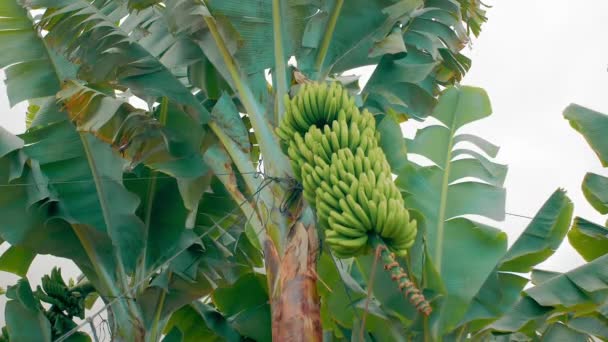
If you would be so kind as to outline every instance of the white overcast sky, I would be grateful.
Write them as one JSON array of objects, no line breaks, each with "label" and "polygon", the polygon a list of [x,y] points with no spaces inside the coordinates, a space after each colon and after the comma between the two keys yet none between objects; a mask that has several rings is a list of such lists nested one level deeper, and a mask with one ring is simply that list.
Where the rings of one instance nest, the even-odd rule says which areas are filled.
[{"label": "white overcast sky", "polygon": [[[562,116],[563,109],[570,103],[574,102],[608,114],[608,45],[605,35],[608,30],[608,0],[496,0],[489,3],[494,7],[488,10],[489,21],[484,27],[481,37],[473,43],[473,50],[465,52],[473,59],[473,67],[462,83],[486,88],[492,101],[494,115],[471,126],[467,129],[502,147],[497,161],[510,165],[506,183],[508,212],[532,216],[557,187],[564,187],[575,204],[575,214],[602,224],[606,219],[593,210],[584,198],[579,186],[587,171],[608,175],[582,137],[571,128]],[[0,84],[0,125],[15,133],[23,132],[25,104],[10,109],[5,94],[4,84]],[[555,255],[541,266],[544,268],[563,272],[578,266],[584,262],[565,240]],[[508,216],[500,225],[508,234],[511,244],[530,220]],[[56,259],[38,257],[28,275],[33,284],[37,284],[41,275],[49,272]],[[14,283],[17,277],[0,271],[0,284],[3,288]],[[75,276],[75,268],[62,263],[66,274]],[[4,320],[3,310],[0,310],[0,321]],[[0,307],[4,307],[4,301],[0,298]]]}]

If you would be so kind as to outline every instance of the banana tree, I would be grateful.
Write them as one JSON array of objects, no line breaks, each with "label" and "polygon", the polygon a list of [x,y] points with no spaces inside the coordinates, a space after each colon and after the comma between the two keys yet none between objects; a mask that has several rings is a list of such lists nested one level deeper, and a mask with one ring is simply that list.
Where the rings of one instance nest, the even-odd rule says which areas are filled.
[{"label": "banana tree", "polygon": [[[478,137],[457,132],[461,126],[490,114],[489,100],[481,89],[457,85],[472,63],[460,52],[486,19],[480,1],[448,0],[257,1],[213,0],[7,0],[0,5],[0,47],[13,52],[0,55],[0,67],[5,68],[9,103],[30,102],[27,133],[16,136],[0,128],[1,238],[12,246],[2,258],[2,269],[24,275],[36,254],[50,254],[74,260],[105,306],[115,341],[136,341],[265,340],[378,339],[420,339],[465,338],[485,331],[516,301],[527,280],[511,273],[524,272],[549,256],[565,236],[572,208],[562,191],[551,197],[523,236],[507,251],[505,233],[461,216],[474,214],[500,220],[504,217],[504,166],[492,162],[498,147]],[[371,240],[353,251],[336,231],[353,234],[318,204],[311,177],[289,149],[293,131],[276,127],[303,127],[299,110],[347,120],[337,107],[299,102],[306,89],[325,89],[323,83],[334,83],[334,100],[346,105],[367,138],[363,156],[344,157],[346,161],[380,159],[366,168],[386,181],[379,185],[400,218],[410,217],[406,240],[393,239],[399,220],[391,219],[392,234],[371,227],[356,242]],[[16,294],[29,293],[25,281],[10,291],[13,301],[7,313],[9,339],[12,324],[24,324],[44,340],[51,340],[48,320]],[[409,119],[423,120],[431,115],[443,124],[422,130],[413,141],[404,141],[399,125]],[[375,64],[373,75],[362,90],[347,70]],[[487,309],[492,291],[506,292],[499,309]],[[357,128],[345,129],[335,145],[356,141]],[[433,166],[420,166],[408,160],[408,151],[431,159]],[[454,147],[460,142],[474,143],[483,153]],[[63,341],[78,336],[73,328],[56,338]],[[380,260],[390,272],[375,272]],[[373,211],[352,213],[362,220]],[[540,243],[533,238],[542,232],[548,238]],[[391,171],[398,174],[397,187],[390,176]]]}]

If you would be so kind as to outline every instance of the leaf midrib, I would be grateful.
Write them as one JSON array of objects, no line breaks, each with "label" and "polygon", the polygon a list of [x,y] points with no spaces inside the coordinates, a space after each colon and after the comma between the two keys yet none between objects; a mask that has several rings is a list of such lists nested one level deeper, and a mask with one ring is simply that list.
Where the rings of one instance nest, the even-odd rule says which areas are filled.
[{"label": "leaf midrib", "polygon": [[[106,200],[105,191],[101,183],[101,176],[99,175],[97,165],[93,157],[93,155],[85,133],[78,132],[82,142],[83,147],[95,185],[97,197],[100,204],[106,227],[106,230],[110,237],[112,237],[112,232],[114,231],[109,208]],[[117,267],[119,275],[118,279],[122,282],[121,286],[125,289],[129,287],[125,278],[126,274],[121,251],[118,249],[114,254],[117,260]]]},{"label": "leaf midrib", "polygon": [[444,172],[442,180],[440,202],[437,226],[436,246],[435,255],[435,263],[439,274],[441,274],[443,247],[445,224],[445,218],[446,214],[450,172],[451,168],[451,161],[455,136],[456,122],[457,122],[456,117],[457,111],[460,106],[461,97],[458,93],[458,99],[454,111],[452,122],[450,126],[450,136],[447,149]]}]

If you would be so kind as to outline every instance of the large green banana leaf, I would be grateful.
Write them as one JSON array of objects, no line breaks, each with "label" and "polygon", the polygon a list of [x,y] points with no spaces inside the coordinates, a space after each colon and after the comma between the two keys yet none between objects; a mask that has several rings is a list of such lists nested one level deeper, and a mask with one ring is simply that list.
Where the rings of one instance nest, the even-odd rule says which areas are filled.
[{"label": "large green banana leaf", "polygon": [[29,282],[25,279],[20,279],[16,285],[9,288],[7,292],[8,301],[5,308],[5,316],[9,335],[11,340],[27,342],[51,342],[51,325],[41,309],[41,304],[33,295]]},{"label": "large green banana leaf", "polygon": [[[47,253],[71,259],[94,281],[95,276],[94,267],[109,267],[109,275],[113,274],[115,261],[112,256],[111,240],[104,231],[107,227],[101,215],[84,218],[89,222],[99,225],[97,229],[80,224],[73,227],[68,223],[69,220],[78,223],[77,218],[83,214],[76,213],[75,217],[68,215],[78,207],[78,198],[74,194],[62,203],[55,192],[69,191],[69,184],[56,184],[60,189],[48,184],[54,179],[44,172],[48,166],[30,157],[23,148],[25,141],[6,132],[0,140],[1,150],[6,153],[1,157],[3,190],[1,194],[0,206],[4,219],[0,229],[0,236],[12,245],[29,249],[38,253]],[[82,167],[71,172],[73,177],[83,176],[77,172],[89,172],[85,182],[75,184],[89,188],[90,193],[84,195],[92,206],[95,202],[100,207],[90,169],[86,167],[87,161],[78,135],[72,130],[72,138],[64,148],[79,151],[76,143],[80,144],[81,161]],[[96,245],[88,248],[82,245],[79,238],[96,240]],[[48,152],[42,153],[52,158],[53,154]],[[77,161],[68,154],[64,155],[73,161]],[[65,140],[59,139],[60,144],[65,144]],[[94,255],[98,260],[89,259]],[[35,150],[35,143],[31,148]]]},{"label": "large green banana leaf", "polygon": [[3,53],[0,59],[0,68],[5,68],[8,98],[12,106],[26,99],[50,96],[54,95],[60,88],[53,70],[53,62],[44,45],[39,38],[25,9],[18,5],[17,1],[4,1],[0,9],[0,46],[7,51],[14,51],[19,53]]},{"label": "large green banana leaf", "polygon": [[[408,153],[423,155],[434,164],[423,168],[412,164],[400,170],[396,181],[405,194],[406,206],[420,212],[424,218],[419,224],[419,237],[411,253],[411,270],[419,279],[423,279],[423,285],[433,290],[439,297],[434,305],[434,311],[431,321],[434,336],[442,335],[452,330],[464,316],[468,307],[486,279],[506,250],[506,234],[486,225],[461,216],[466,215],[478,215],[497,220],[505,219],[505,191],[502,187],[506,173],[506,167],[495,163],[478,152],[458,146],[461,141],[473,144],[493,158],[498,148],[483,139],[467,134],[458,134],[459,129],[468,123],[487,117],[491,112],[490,104],[485,92],[481,89],[465,86],[448,88],[441,96],[432,116],[441,123],[426,127],[418,131],[414,140],[408,143]],[[440,276],[441,280],[437,279],[435,274]]]},{"label": "large green banana leaf", "polygon": [[214,308],[209,305],[199,302],[195,302],[182,308],[174,313],[167,325],[166,331],[169,333],[174,330],[180,331],[184,337],[179,341],[186,342],[213,341],[240,341],[242,337],[230,324],[229,319],[225,317]]}]

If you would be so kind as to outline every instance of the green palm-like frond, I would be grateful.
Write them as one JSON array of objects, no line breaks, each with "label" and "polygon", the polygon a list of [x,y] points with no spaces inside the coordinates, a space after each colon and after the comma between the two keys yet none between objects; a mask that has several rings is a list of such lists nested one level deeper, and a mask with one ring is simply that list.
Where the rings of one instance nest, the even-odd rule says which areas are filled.
[{"label": "green palm-like frond", "polygon": [[[453,87],[446,90],[441,96],[432,116],[442,124],[432,125],[417,131],[415,139],[408,143],[408,152],[424,156],[432,162],[431,166],[420,167],[413,163],[399,172],[396,182],[404,192],[407,206],[420,212],[424,217],[419,241],[415,244],[411,254],[414,272],[421,278],[430,282],[426,285],[438,294],[442,294],[441,304],[444,308],[437,327],[439,335],[453,329],[464,315],[469,304],[506,249],[506,235],[497,229],[461,216],[468,215],[477,215],[495,220],[503,220],[505,213],[505,190],[502,186],[506,175],[506,166],[495,163],[486,156],[495,157],[498,150],[496,146],[476,136],[459,133],[461,127],[490,115],[491,109],[487,94],[479,88],[467,87]],[[462,141],[478,147],[483,153],[459,146]],[[433,274],[439,274],[443,280],[438,283],[433,282]],[[466,278],[461,277],[466,272]]]}]

